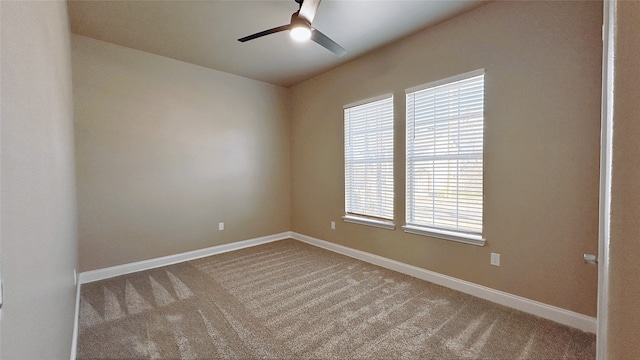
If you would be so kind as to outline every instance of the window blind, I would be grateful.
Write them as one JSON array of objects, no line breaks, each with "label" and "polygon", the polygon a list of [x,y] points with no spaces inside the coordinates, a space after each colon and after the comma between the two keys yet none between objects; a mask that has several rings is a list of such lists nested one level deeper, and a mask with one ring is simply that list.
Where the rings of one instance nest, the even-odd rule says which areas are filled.
[{"label": "window blind", "polygon": [[406,149],[406,221],[409,226],[430,228],[472,234],[481,234],[483,217],[483,156],[484,94],[484,71],[480,70],[420,87],[407,90],[406,99],[407,142]]},{"label": "window blind", "polygon": [[347,105],[344,109],[345,170],[345,210],[347,214],[393,220],[394,197],[393,180],[393,99],[391,95],[382,99],[351,106]]}]

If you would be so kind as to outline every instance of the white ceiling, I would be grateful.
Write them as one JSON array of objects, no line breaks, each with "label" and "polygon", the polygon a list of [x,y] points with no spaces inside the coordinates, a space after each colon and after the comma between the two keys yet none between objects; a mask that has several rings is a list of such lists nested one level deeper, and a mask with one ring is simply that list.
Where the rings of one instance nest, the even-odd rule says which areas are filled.
[{"label": "white ceiling", "polygon": [[260,31],[289,23],[291,14],[299,9],[295,0],[259,1],[231,0],[221,1],[69,1],[69,12],[72,33],[78,34],[151,53],[282,86],[290,87],[368,52],[481,5],[488,0],[325,0],[321,2],[312,25],[346,49],[348,54],[340,58],[314,42],[300,44],[291,40],[286,32],[270,35],[241,44],[237,39]]}]

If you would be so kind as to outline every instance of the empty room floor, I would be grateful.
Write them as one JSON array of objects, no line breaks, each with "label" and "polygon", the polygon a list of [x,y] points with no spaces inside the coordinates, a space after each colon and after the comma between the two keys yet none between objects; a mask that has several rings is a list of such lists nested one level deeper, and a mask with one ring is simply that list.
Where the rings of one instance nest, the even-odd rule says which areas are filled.
[{"label": "empty room floor", "polygon": [[595,335],[575,329],[421,280],[294,240],[290,239],[85,284],[81,288],[77,359],[146,359],[404,359],[595,359]]}]

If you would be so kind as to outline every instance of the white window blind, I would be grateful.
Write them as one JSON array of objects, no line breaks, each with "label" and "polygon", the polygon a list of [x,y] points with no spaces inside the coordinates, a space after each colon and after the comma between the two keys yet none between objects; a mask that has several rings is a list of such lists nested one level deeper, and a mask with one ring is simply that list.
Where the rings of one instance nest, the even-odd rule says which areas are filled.
[{"label": "white window blind", "polygon": [[484,70],[479,70],[416,88],[407,90],[406,99],[407,142],[406,147],[406,217],[407,227],[428,230],[444,231],[449,234],[468,235],[481,235],[483,222],[483,156],[484,96]]},{"label": "white window blind", "polygon": [[393,219],[394,194],[393,183],[393,97],[389,95],[381,99],[372,100],[354,105],[347,105],[344,109],[345,170],[345,200],[346,214],[389,220]]}]

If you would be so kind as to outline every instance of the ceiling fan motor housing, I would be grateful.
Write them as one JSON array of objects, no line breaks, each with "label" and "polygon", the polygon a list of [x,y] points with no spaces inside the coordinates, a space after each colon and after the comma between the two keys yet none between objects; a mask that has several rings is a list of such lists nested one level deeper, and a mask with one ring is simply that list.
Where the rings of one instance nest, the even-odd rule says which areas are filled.
[{"label": "ceiling fan motor housing", "polygon": [[291,23],[290,21],[291,29],[292,29],[296,27],[304,27],[308,29],[312,28],[311,27],[311,24],[305,19],[299,16],[299,11],[296,12],[291,15]]}]

